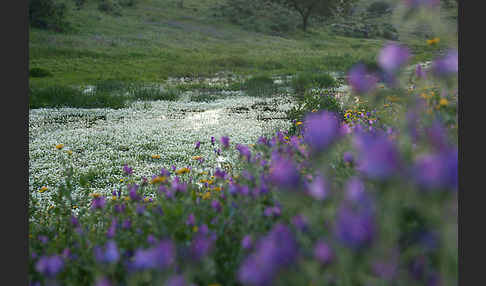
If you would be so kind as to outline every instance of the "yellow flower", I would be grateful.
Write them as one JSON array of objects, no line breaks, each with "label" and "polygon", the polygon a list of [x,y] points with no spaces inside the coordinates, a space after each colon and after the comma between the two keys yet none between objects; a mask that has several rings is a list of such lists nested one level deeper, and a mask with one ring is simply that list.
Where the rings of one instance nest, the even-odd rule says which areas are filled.
[{"label": "yellow flower", "polygon": [[54,207],[54,205],[50,205],[48,209],[49,210],[53,209]]},{"label": "yellow flower", "polygon": [[219,191],[217,192],[221,191],[221,187],[216,187],[212,190],[217,191]]},{"label": "yellow flower", "polygon": [[211,195],[211,193],[209,192],[207,192],[202,195],[203,200],[209,199]]},{"label": "yellow flower", "polygon": [[123,182],[125,180],[122,178],[118,181]]},{"label": "yellow flower", "polygon": [[204,171],[199,174],[203,175],[208,175],[208,172],[206,171]]},{"label": "yellow flower", "polygon": [[384,104],[384,107],[389,107],[391,105],[389,104]]},{"label": "yellow flower", "polygon": [[147,197],[145,197],[144,200],[144,202],[149,202],[149,198]]},{"label": "yellow flower", "polygon": [[130,201],[130,197],[126,196],[124,198],[125,201]]},{"label": "yellow flower", "polygon": [[198,231],[198,227],[197,226],[193,226],[193,229],[192,227],[193,232],[197,232]]},{"label": "yellow flower", "polygon": [[186,167],[182,168],[176,171],[177,174],[181,174],[188,173],[191,171],[187,168]]},{"label": "yellow flower", "polygon": [[70,150],[66,150],[66,152],[68,155],[72,155],[74,153]]},{"label": "yellow flower", "polygon": [[316,112],[318,110],[314,109],[310,112]]},{"label": "yellow flower", "polygon": [[76,209],[79,207],[77,205],[72,205],[74,206],[71,208]]},{"label": "yellow flower", "polygon": [[199,156],[193,156],[192,159],[197,160],[201,159],[203,157]]},{"label": "yellow flower", "polygon": [[48,187],[47,186],[43,186],[39,191],[41,193],[42,193],[48,190]]},{"label": "yellow flower", "polygon": [[448,104],[448,100],[445,98],[441,98],[439,102],[439,105],[442,106],[447,106]]},{"label": "yellow flower", "polygon": [[151,155],[151,158],[154,159],[159,159],[162,157],[159,155]]},{"label": "yellow flower", "polygon": [[210,185],[213,184],[214,181],[213,180],[209,180],[206,182]]},{"label": "yellow flower", "polygon": [[160,183],[162,183],[166,181],[166,177],[164,176],[158,176],[156,177],[151,180],[151,184]]},{"label": "yellow flower", "polygon": [[113,197],[112,195],[112,200],[117,200],[117,196],[115,194]]},{"label": "yellow flower", "polygon": [[430,45],[435,45],[439,43],[440,42],[440,38],[436,37],[435,38],[428,40],[427,39],[427,44]]},{"label": "yellow flower", "polygon": [[63,148],[64,146],[64,144],[59,144],[54,147],[59,150]]},{"label": "yellow flower", "polygon": [[300,121],[298,121],[297,123],[296,121],[296,126],[302,125],[304,123]]}]

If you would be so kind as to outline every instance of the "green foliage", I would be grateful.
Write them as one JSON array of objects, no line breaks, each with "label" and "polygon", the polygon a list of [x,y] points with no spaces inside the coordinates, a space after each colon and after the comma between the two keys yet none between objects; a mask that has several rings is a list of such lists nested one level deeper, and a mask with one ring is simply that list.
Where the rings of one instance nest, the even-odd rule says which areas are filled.
[{"label": "green foliage", "polygon": [[286,9],[280,5],[270,1],[254,0],[228,0],[215,7],[215,16],[226,18],[232,23],[242,26],[246,30],[259,32],[276,35],[281,35],[294,30],[298,22],[298,15],[292,11]]},{"label": "green foliage", "polygon": [[161,100],[174,101],[180,99],[180,91],[176,89],[172,88],[165,90],[161,89],[160,86],[154,84],[146,86],[142,85],[136,84],[129,87],[129,94],[138,100]]},{"label": "green foliage", "polygon": [[286,7],[291,10],[295,11],[301,16],[302,24],[302,28],[304,32],[307,30],[309,18],[312,16],[329,17],[335,15],[338,11],[342,14],[349,10],[350,5],[357,1],[353,0],[269,0],[272,2],[277,3]]},{"label": "green foliage", "polygon": [[29,108],[34,109],[36,108],[61,107],[92,108],[112,108],[116,109],[125,107],[127,98],[126,96],[114,95],[107,92],[97,91],[85,94],[79,89],[67,86],[55,85],[54,86],[44,87],[42,88],[30,86],[29,95]]},{"label": "green foliage", "polygon": [[391,7],[389,3],[384,1],[376,1],[369,5],[366,10],[368,14],[375,16],[380,16],[385,14],[389,14],[391,11]]},{"label": "green foliage", "polygon": [[115,0],[100,0],[98,7],[99,10],[108,14],[111,14],[117,16],[121,16],[121,5]]},{"label": "green foliage", "polygon": [[[341,107],[334,96],[323,92],[314,93],[310,91],[306,91],[302,96],[296,96],[297,101],[296,106],[292,107],[287,113],[287,117],[293,122],[302,122],[307,114],[311,112],[318,112],[324,110],[337,113],[339,118],[343,118],[344,113]],[[293,124],[289,130],[289,135],[294,135],[298,133],[300,126]]]},{"label": "green foliage", "polygon": [[277,90],[277,86],[274,84],[274,80],[270,77],[266,75],[258,75],[249,79],[242,84],[242,89],[250,96],[260,97],[263,96],[270,96],[274,94]]},{"label": "green foliage", "polygon": [[343,19],[336,23],[330,24],[331,30],[334,34],[339,35],[350,37],[361,38],[382,38],[390,40],[398,40],[398,32],[396,28],[390,23],[385,22],[381,21],[377,21],[372,18],[368,18],[356,16],[355,18],[351,19]]},{"label": "green foliage", "polygon": [[291,86],[296,94],[301,95],[305,93],[308,89],[313,88],[326,88],[337,87],[337,82],[330,74],[324,73],[303,72],[298,74],[293,78],[291,82]]},{"label": "green foliage", "polygon": [[29,0],[29,22],[31,26],[42,29],[53,30],[59,32],[65,32],[71,28],[71,24],[67,21],[68,7],[65,2],[58,0]]},{"label": "green foliage", "polygon": [[42,68],[31,68],[29,71],[29,77],[38,77],[36,78],[44,77],[48,77],[53,75],[47,70]]}]

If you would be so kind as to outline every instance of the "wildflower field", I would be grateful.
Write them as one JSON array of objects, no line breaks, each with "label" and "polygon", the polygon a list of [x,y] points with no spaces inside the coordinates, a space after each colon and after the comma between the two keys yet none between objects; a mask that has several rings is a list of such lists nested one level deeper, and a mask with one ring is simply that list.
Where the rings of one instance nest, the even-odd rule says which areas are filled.
[{"label": "wildflower field", "polygon": [[29,117],[29,285],[166,285],[170,286],[195,285],[332,285],[343,286],[366,285],[458,285],[458,146],[457,142],[458,64],[457,37],[434,16],[438,1],[424,1],[403,1],[403,21],[431,21],[436,34],[425,43],[437,51],[428,63],[412,64],[414,53],[405,43],[387,42],[378,52],[375,65],[358,62],[345,72],[344,79],[328,74],[316,76],[312,79],[251,77],[235,85],[216,79],[209,91],[200,91],[204,83],[172,79],[165,83],[183,90],[172,99],[137,100],[118,108],[98,108],[46,107],[30,109]]}]

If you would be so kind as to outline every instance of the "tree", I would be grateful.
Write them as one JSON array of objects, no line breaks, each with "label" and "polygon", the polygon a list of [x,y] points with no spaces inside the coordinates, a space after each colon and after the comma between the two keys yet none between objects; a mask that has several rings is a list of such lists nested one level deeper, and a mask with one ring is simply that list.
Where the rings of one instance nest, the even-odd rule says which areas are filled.
[{"label": "tree", "polygon": [[346,10],[350,7],[349,3],[356,2],[356,0],[270,0],[271,2],[275,2],[283,5],[289,8],[298,12],[302,18],[302,26],[304,33],[307,29],[309,19],[311,15],[329,16],[333,15],[336,10]]}]

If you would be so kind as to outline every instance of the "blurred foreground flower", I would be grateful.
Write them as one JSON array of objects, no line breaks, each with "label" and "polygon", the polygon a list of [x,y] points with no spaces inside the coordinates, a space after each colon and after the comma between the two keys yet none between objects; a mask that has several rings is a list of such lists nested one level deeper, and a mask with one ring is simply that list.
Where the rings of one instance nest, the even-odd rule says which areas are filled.
[{"label": "blurred foreground flower", "polygon": [[376,84],[378,80],[376,76],[370,73],[369,72],[364,64],[357,64],[349,70],[348,79],[348,83],[352,88],[354,92],[361,94],[367,93],[372,91],[376,88]]}]

